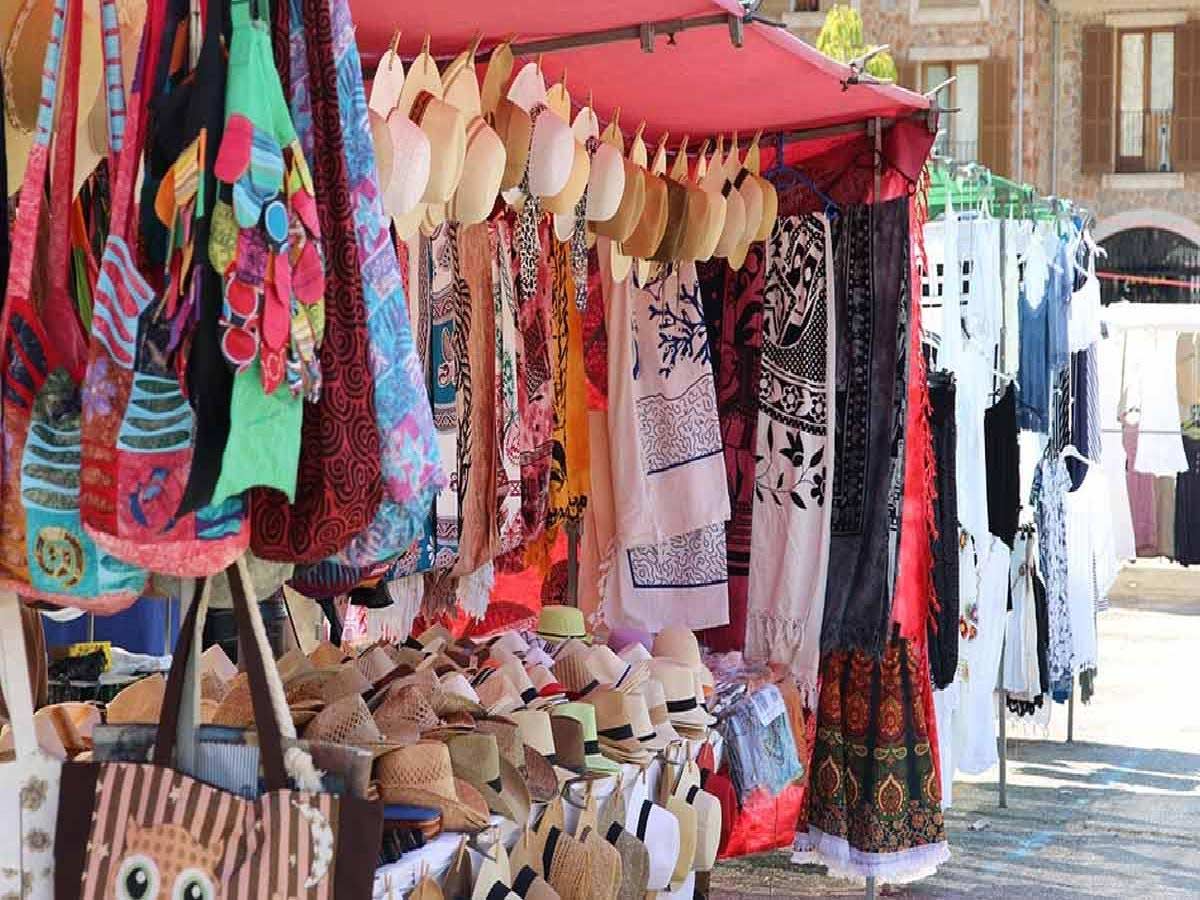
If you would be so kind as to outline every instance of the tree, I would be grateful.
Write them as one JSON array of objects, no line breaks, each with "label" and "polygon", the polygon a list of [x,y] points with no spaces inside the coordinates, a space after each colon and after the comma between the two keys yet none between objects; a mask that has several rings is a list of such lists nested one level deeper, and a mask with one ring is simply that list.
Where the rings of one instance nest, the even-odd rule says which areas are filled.
[{"label": "tree", "polygon": [[[829,10],[817,39],[816,47],[820,52],[837,61],[846,63],[865,54],[870,48],[863,40],[863,21],[858,11],[849,6],[838,4]],[[867,63],[866,71],[877,78],[894,81],[897,77],[896,65],[890,54],[885,52],[876,55]]]}]

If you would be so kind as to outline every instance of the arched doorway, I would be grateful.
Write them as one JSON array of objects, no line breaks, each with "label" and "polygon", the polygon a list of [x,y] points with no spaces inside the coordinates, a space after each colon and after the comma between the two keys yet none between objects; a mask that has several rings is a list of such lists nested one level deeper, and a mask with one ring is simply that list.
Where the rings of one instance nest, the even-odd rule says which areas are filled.
[{"label": "arched doorway", "polygon": [[1136,213],[1121,215],[1105,221],[1096,229],[1096,237],[1108,256],[1097,261],[1097,272],[1100,277],[1103,304],[1121,301],[1158,303],[1200,303],[1200,229],[1187,219],[1164,213]]}]

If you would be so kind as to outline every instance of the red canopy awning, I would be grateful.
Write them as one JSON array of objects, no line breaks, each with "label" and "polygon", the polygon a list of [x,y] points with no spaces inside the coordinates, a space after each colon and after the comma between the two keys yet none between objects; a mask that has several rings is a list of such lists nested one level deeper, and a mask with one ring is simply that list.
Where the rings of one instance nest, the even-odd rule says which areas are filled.
[{"label": "red canopy awning", "polygon": [[[604,122],[619,108],[623,127],[629,132],[645,119],[647,137],[655,141],[665,130],[674,143],[687,133],[694,138],[726,133],[783,132],[862,121],[876,116],[896,120],[929,108],[926,98],[895,86],[856,84],[842,87],[851,70],[827,58],[785,30],[748,21],[741,49],[733,46],[728,28],[717,25],[679,32],[672,41],[659,34],[653,54],[644,52],[636,39],[544,54],[542,65],[550,84],[566,70],[569,87],[579,102],[592,92],[596,111]],[[651,3],[617,0],[518,2],[511,0],[403,0],[351,0],[360,46],[365,60],[374,60],[400,28],[400,52],[407,57],[416,56],[427,33],[434,56],[450,59],[481,33],[483,49],[513,37],[518,43],[673,19],[689,19],[721,13],[742,14],[737,0],[661,0]]]}]

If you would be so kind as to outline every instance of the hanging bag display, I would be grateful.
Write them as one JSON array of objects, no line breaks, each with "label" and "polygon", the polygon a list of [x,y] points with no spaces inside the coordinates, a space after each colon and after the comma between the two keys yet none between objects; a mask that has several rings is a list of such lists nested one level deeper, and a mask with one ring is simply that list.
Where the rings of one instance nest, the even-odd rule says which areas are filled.
[{"label": "hanging bag display", "polygon": [[14,758],[0,763],[0,814],[7,825],[0,834],[0,897],[19,897],[29,900],[50,900],[54,897],[53,864],[53,843],[62,762],[46,755],[39,746],[35,729],[32,693],[27,665],[19,599],[12,590],[2,590],[0,594],[0,676],[14,740]]},{"label": "hanging bag display", "polygon": [[247,573],[240,560],[229,572],[239,630],[246,636],[244,659],[257,728],[264,790],[257,799],[246,799],[183,774],[172,766],[186,765],[199,699],[197,666],[205,602],[194,603],[181,629],[179,648],[170,674],[152,763],[66,763],[63,768],[55,852],[57,896],[95,900],[114,897],[222,898],[244,900],[273,896],[365,900],[371,896],[375,863],[382,835],[382,803],[316,792],[318,774],[308,754],[296,746],[284,751],[284,738],[294,736],[279,675],[269,654],[261,615],[246,593]]},{"label": "hanging bag display", "polygon": [[[22,188],[13,241],[14,251],[0,331],[0,371],[3,375],[2,413],[5,450],[0,495],[4,526],[0,538],[0,572],[21,595],[112,613],[134,602],[145,582],[145,573],[110,556],[86,535],[80,518],[80,488],[81,394],[79,385],[87,355],[83,327],[68,288],[71,206],[83,12],[78,0],[56,0],[46,53],[37,133]],[[104,45],[111,151],[120,146],[124,112],[120,82],[119,49],[115,38]],[[48,258],[39,259],[38,236],[56,109],[60,125],[54,145],[51,202]],[[116,30],[115,3],[104,0],[102,10],[106,26]],[[40,276],[39,297],[33,292],[35,269]]]}]

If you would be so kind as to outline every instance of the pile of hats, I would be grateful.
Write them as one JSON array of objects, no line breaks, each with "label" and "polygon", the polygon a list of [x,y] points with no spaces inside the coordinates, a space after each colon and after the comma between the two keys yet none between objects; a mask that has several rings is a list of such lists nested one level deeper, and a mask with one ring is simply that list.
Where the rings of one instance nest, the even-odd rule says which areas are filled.
[{"label": "pile of hats", "polygon": [[757,137],[743,156],[734,137],[726,153],[723,137],[708,154],[709,142],[700,148],[695,166],[690,165],[686,136],[668,172],[665,134],[651,157],[639,126],[627,148],[618,117],[603,130],[591,103],[574,104],[564,79],[549,88],[538,64],[531,61],[517,70],[509,43],[491,51],[482,86],[477,77],[475,42],[441,70],[430,53],[428,36],[420,53],[406,70],[394,42],[377,63],[369,99],[369,117],[384,206],[402,240],[421,230],[427,234],[444,221],[476,224],[492,216],[498,197],[516,210],[533,200],[538,210],[551,213],[558,240],[604,238],[608,245],[606,259],[613,279],[622,281],[635,269],[644,284],[653,267],[670,262],[723,258],[739,270],[752,242],[766,239],[775,224],[778,202],[774,187],[761,174]]}]

